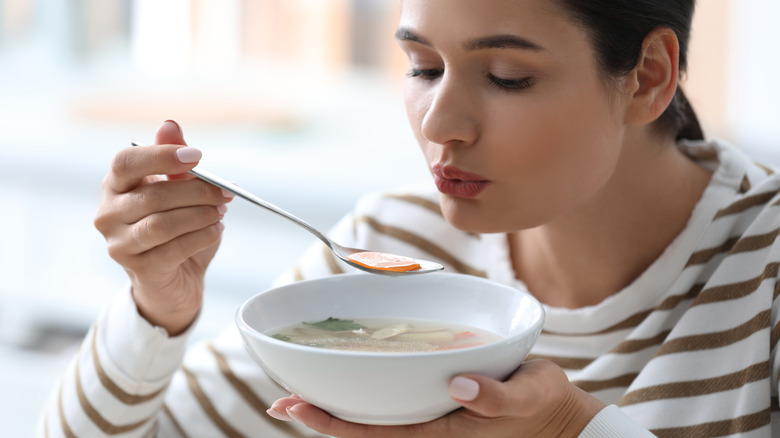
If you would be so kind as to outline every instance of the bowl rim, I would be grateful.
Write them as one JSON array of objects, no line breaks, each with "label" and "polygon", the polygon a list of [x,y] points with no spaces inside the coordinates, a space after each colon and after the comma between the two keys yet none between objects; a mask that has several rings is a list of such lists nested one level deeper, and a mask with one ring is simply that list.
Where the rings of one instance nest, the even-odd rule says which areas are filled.
[{"label": "bowl rim", "polygon": [[546,311],[543,305],[531,294],[526,290],[493,281],[489,279],[461,273],[433,273],[428,275],[459,277],[468,277],[480,281],[490,282],[500,287],[518,292],[530,299],[538,311],[538,317],[525,329],[511,336],[502,337],[498,340],[481,345],[450,350],[417,352],[386,352],[342,350],[322,348],[302,345],[277,339],[250,326],[243,318],[244,310],[259,296],[270,291],[290,286],[331,279],[335,277],[354,276],[368,276],[376,274],[364,273],[344,273],[297,281],[268,288],[249,297],[240,305],[235,314],[235,320],[241,335],[249,335],[274,345],[300,351],[326,355],[362,357],[374,357],[407,359],[411,357],[422,357],[456,355],[466,352],[480,352],[487,350],[504,347],[508,344],[516,342],[532,333],[537,337],[546,318]]}]

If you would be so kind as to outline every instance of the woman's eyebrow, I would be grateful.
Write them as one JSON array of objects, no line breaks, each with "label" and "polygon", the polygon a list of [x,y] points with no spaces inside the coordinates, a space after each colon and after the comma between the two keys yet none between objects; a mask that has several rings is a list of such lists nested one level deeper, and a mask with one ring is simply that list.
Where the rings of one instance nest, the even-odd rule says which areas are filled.
[{"label": "woman's eyebrow", "polygon": [[[519,49],[533,51],[544,51],[543,47],[527,39],[511,34],[498,34],[482,37],[474,38],[465,42],[463,46],[465,50],[470,51],[490,49]],[[406,27],[400,27],[395,34],[395,38],[400,41],[408,41],[415,42],[430,47],[433,45],[423,37]]]},{"label": "woman's eyebrow", "polygon": [[430,47],[431,45],[427,40],[420,36],[410,29],[405,27],[399,27],[395,34],[395,38],[400,41],[409,41],[418,43]]},{"label": "woman's eyebrow", "polygon": [[524,38],[510,34],[499,34],[476,38],[467,41],[464,45],[464,49],[470,51],[474,50],[493,49],[518,49],[534,51],[544,51],[543,47]]}]

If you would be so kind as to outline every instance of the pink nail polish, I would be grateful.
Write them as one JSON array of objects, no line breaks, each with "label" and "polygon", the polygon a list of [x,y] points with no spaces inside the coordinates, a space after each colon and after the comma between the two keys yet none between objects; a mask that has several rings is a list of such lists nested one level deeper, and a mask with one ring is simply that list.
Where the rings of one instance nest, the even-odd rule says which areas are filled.
[{"label": "pink nail polish", "polygon": [[278,420],[285,421],[291,421],[291,418],[279,412],[272,409],[269,409],[266,411],[268,415]]},{"label": "pink nail polish", "polygon": [[228,209],[227,205],[223,204],[217,206],[217,210],[220,215],[224,215],[227,211]]},{"label": "pink nail polish", "polygon": [[176,155],[180,162],[185,163],[193,163],[197,162],[201,159],[202,155],[201,151],[195,148],[189,147],[183,147],[176,150]]},{"label": "pink nail polish", "polygon": [[299,423],[301,423],[301,421],[292,413],[291,408],[287,408],[286,411],[287,415],[291,418],[290,419]]},{"label": "pink nail polish", "polygon": [[172,120],[169,119],[164,122],[164,124],[169,123],[175,125],[176,129],[180,131],[181,133],[181,129],[180,126],[176,121]]},{"label": "pink nail polish", "polygon": [[465,377],[459,376],[452,379],[449,388],[449,393],[452,398],[464,401],[473,401],[479,394],[479,385],[477,381]]}]

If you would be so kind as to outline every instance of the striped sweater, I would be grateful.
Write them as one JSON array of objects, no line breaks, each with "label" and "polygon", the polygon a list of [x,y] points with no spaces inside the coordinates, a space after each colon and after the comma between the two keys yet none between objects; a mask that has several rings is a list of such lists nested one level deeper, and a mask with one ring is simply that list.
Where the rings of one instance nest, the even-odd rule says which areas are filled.
[{"label": "striped sweater", "polygon": [[[530,356],[550,359],[565,369],[572,382],[610,405],[583,432],[582,437],[655,435],[663,437],[730,436],[755,437],[780,436],[777,394],[780,362],[776,358],[780,329],[777,300],[780,259],[780,177],[770,169],[753,162],[734,147],[716,141],[680,144],[681,148],[714,174],[686,227],[660,257],[632,284],[597,305],[576,309],[548,308],[544,329]],[[273,420],[264,413],[272,401],[287,394],[265,375],[245,351],[234,326],[216,339],[188,346],[187,335],[170,338],[138,316],[128,290],[124,292],[99,316],[42,413],[37,432],[39,437],[145,436],[198,437],[235,436],[284,437],[318,436],[298,425]],[[436,192],[426,189],[367,196],[332,232],[334,238],[345,244],[441,261],[448,271],[487,277],[498,282],[523,287],[513,273],[505,234],[467,234],[448,225],[440,213]],[[280,283],[349,271],[321,245],[316,245]],[[634,431],[616,434],[621,426]]]}]

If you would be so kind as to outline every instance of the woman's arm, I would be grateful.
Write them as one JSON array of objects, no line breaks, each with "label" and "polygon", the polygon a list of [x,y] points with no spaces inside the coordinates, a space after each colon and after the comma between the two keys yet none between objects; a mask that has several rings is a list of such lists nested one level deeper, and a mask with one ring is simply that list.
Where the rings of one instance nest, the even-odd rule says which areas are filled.
[{"label": "woman's arm", "polygon": [[[188,345],[188,338],[200,309],[205,269],[215,253],[221,232],[215,227],[222,215],[219,207],[229,201],[218,188],[181,175],[195,165],[191,149],[175,145],[185,143],[177,124],[168,122],[158,132],[156,142],[167,145],[125,149],[118,154],[104,183],[105,195],[95,223],[106,238],[110,255],[128,271],[131,285],[99,316],[45,407],[36,432],[39,437],[80,436],[226,436],[236,435],[274,437],[318,436],[303,426],[279,423],[268,416],[266,411],[272,402],[285,394],[248,355],[235,329],[213,342]],[[301,268],[308,275],[327,275],[332,273],[322,251],[310,251]],[[232,315],[226,315],[225,324],[233,326]],[[186,149],[185,162],[179,159],[182,149]]]},{"label": "woman's arm", "polygon": [[191,330],[175,337],[170,337],[161,329],[150,324],[137,312],[129,291],[124,291],[98,318],[59,384],[54,390],[38,425],[37,437],[64,437],[75,436],[106,437],[119,434],[124,437],[237,436],[261,436],[271,438],[286,438],[320,436],[300,425],[275,421],[265,413],[273,400],[284,395],[285,391],[274,383],[247,354],[237,333],[232,329],[213,341],[200,343],[187,347],[187,340]]},{"label": "woman's arm", "polygon": [[125,290],[113,301],[96,320],[57,386],[53,390],[39,423],[37,437],[107,436],[119,433],[129,437],[144,437],[157,427],[159,415],[162,409],[166,390],[174,374],[180,366],[185,352],[189,331],[177,337],[169,337],[165,331],[150,324],[138,314],[129,290]]}]

